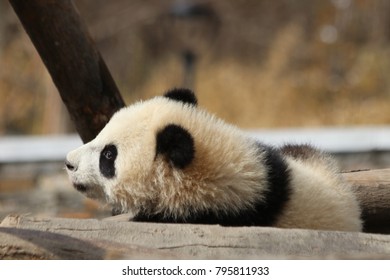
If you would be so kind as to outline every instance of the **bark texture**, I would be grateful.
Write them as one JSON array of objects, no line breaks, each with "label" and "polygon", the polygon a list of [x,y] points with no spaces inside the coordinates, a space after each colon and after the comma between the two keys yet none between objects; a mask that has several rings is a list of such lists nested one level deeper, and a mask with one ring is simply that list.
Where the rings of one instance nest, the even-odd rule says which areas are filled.
[{"label": "bark texture", "polygon": [[50,0],[9,0],[12,6],[49,72],[66,106],[78,132],[84,143],[92,140],[100,131],[116,111],[125,105],[117,87],[107,67],[89,34],[85,25],[71,0],[54,1]]}]

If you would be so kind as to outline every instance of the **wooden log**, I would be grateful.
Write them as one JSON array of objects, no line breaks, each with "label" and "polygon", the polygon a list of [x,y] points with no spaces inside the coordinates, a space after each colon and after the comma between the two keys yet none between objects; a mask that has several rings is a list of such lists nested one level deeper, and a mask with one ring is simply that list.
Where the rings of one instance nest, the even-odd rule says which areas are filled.
[{"label": "wooden log", "polygon": [[363,215],[363,219],[365,222],[365,226],[364,231],[374,233],[390,233],[390,169],[381,169],[379,170],[370,170],[364,171],[343,173],[343,177],[350,183],[356,192],[357,196],[362,208]]},{"label": "wooden log", "polygon": [[114,81],[99,52],[96,48],[90,36],[84,23],[70,0],[53,1],[49,0],[9,0],[12,6],[47,68],[69,112],[79,134],[84,142],[92,140],[101,130],[115,111],[124,106],[124,102]]},{"label": "wooden log", "polygon": [[[46,259],[71,259],[80,260],[91,259],[95,260],[104,259],[121,259],[125,258],[136,259],[150,259],[154,258],[165,259],[176,259],[185,255],[180,255],[173,253],[161,251],[151,248],[144,248],[137,246],[123,244],[110,240],[96,239],[86,240],[82,238],[77,238],[64,234],[55,233],[47,231],[31,230],[33,229],[9,228],[0,226],[0,259],[17,259],[21,260]],[[77,231],[77,227],[71,230]]]},{"label": "wooden log", "polygon": [[390,236],[352,232],[319,231],[295,229],[284,229],[261,227],[222,227],[217,225],[163,224],[67,219],[44,219],[22,216],[8,216],[0,225],[0,258],[91,259],[111,258],[116,259],[123,258],[130,259],[155,258],[216,259],[365,259],[390,259]]}]

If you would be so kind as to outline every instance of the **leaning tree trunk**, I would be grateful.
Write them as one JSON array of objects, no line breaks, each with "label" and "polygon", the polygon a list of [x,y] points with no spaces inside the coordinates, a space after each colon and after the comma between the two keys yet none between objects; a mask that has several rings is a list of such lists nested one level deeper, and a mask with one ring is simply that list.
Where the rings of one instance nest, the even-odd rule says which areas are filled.
[{"label": "leaning tree trunk", "polygon": [[101,56],[89,34],[85,25],[75,8],[71,0],[52,1],[48,0],[9,0],[47,68],[69,112],[79,134],[84,142],[92,140],[100,131],[111,117],[115,111],[124,106],[124,102],[114,81]]}]

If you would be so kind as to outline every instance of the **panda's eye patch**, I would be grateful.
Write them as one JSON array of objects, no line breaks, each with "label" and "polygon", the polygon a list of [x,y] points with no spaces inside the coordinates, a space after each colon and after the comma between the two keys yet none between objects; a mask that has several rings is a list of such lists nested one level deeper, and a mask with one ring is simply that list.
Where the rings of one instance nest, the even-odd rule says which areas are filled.
[{"label": "panda's eye patch", "polygon": [[115,145],[111,144],[112,145],[106,145],[102,151],[101,152],[99,162],[99,167],[101,174],[107,178],[113,178],[115,175],[115,160],[118,154],[117,149]]}]

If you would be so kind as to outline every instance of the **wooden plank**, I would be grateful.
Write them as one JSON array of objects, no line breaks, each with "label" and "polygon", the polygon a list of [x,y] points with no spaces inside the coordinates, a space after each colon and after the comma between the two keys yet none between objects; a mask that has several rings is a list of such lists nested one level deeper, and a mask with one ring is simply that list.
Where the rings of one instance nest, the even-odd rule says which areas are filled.
[{"label": "wooden plank", "polygon": [[284,229],[261,227],[223,227],[216,225],[162,224],[89,220],[63,219],[43,219],[31,217],[15,216],[8,216],[0,225],[0,258],[91,259],[114,258],[136,259],[149,258],[157,259],[168,258],[205,259],[337,259],[390,259],[390,236],[373,234],[293,229]]},{"label": "wooden plank", "polygon": [[115,111],[124,106],[124,102],[114,81],[108,69],[88,32],[84,23],[70,0],[53,1],[49,0],[9,0],[12,6],[47,68],[69,112],[79,134],[84,142],[92,140],[104,126]]}]

